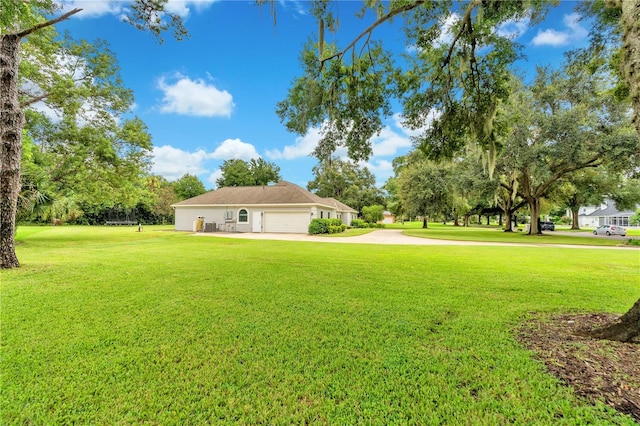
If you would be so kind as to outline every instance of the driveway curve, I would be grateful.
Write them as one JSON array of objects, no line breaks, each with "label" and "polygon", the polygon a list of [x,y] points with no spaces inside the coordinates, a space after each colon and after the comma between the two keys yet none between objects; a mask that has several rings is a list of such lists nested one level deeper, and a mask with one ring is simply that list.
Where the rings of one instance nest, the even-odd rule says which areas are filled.
[{"label": "driveway curve", "polygon": [[542,244],[509,243],[447,240],[423,238],[404,235],[402,230],[391,229],[387,230],[376,230],[369,233],[357,236],[331,237],[316,236],[305,234],[261,233],[227,233],[223,232],[205,233],[198,233],[193,235],[202,236],[208,236],[222,238],[250,239],[259,240],[304,241],[310,242],[331,243],[368,244],[397,245],[436,246],[502,246],[543,247],[550,247],[604,249],[635,249],[635,247],[596,246],[580,245]]}]

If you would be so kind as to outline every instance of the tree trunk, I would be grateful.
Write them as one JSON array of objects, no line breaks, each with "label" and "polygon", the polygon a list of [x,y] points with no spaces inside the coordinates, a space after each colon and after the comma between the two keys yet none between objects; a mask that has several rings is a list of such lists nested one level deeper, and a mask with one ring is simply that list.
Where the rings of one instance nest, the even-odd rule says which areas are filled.
[{"label": "tree trunk", "polygon": [[502,225],[502,215],[500,212],[498,222],[498,226],[501,227]]},{"label": "tree trunk", "polygon": [[454,212],[454,226],[458,227],[459,226],[460,226],[459,220],[459,216],[457,212]]},{"label": "tree trunk", "polygon": [[540,199],[533,197],[528,197],[527,200],[529,205],[530,211],[530,220],[529,235],[541,235],[542,233],[539,225],[540,207]]},{"label": "tree trunk", "polygon": [[621,50],[622,56],[620,63],[622,73],[630,89],[630,97],[633,108],[632,121],[640,135],[640,32],[640,2],[631,0],[627,0],[618,2],[622,10],[621,22],[623,30],[623,45]]},{"label": "tree trunk", "polygon": [[25,119],[18,97],[20,54],[20,47],[23,38],[34,32],[67,19],[83,9],[75,8],[56,18],[15,33],[0,34],[0,268],[15,268],[20,266],[15,251],[15,227],[18,195],[21,187],[20,176],[22,145],[22,135]]},{"label": "tree trunk", "polygon": [[597,338],[623,342],[636,343],[640,343],[640,299],[638,299],[629,311],[614,322],[597,329],[587,332],[588,335]]},{"label": "tree trunk", "polygon": [[15,268],[20,266],[15,251],[15,224],[17,208],[17,201],[20,188],[20,166],[22,146],[22,131],[24,123],[24,114],[21,109],[18,97],[18,80],[19,56],[21,37],[9,34],[0,36],[0,268]]},{"label": "tree trunk", "polygon": [[423,223],[422,228],[426,229],[427,228],[428,228],[427,222],[427,218],[425,215],[423,218]]},{"label": "tree trunk", "polygon": [[579,207],[578,207],[574,210],[575,209],[571,209],[572,215],[572,225],[571,229],[574,230],[580,230],[578,218],[579,214]]},{"label": "tree trunk", "polygon": [[512,227],[512,212],[509,212],[505,211],[505,231],[503,232],[513,232]]}]

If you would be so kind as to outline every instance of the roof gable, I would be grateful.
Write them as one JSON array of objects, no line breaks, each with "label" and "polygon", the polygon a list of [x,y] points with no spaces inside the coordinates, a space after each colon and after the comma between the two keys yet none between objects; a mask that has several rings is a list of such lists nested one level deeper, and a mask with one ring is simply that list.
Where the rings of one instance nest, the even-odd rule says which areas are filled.
[{"label": "roof gable", "polygon": [[357,210],[356,210],[337,200],[333,198],[329,197],[328,198],[324,198],[325,202],[329,205],[335,208],[339,211],[344,212],[350,212],[357,213]]},{"label": "roof gable", "polygon": [[[325,206],[344,210],[335,206],[336,200],[332,203],[326,199],[321,198],[297,185],[285,181],[281,181],[274,185],[264,186],[224,187],[180,202],[172,205],[178,207],[183,206],[222,205],[220,206],[241,205],[258,205],[262,204],[266,205],[281,204],[312,204]],[[344,208],[354,210],[344,204],[340,203]]]}]

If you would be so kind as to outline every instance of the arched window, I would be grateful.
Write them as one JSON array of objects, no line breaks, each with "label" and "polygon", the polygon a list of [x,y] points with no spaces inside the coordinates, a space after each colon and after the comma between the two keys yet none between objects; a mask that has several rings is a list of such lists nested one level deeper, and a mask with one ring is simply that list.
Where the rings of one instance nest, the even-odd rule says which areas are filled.
[{"label": "arched window", "polygon": [[247,223],[248,221],[248,213],[246,209],[240,209],[238,215],[238,222],[243,223]]}]

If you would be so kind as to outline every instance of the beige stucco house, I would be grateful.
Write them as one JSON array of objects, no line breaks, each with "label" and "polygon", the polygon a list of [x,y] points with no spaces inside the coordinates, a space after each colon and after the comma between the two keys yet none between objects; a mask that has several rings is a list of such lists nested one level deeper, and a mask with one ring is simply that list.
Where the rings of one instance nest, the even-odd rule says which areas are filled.
[{"label": "beige stucco house", "polygon": [[175,229],[181,231],[193,231],[199,217],[204,219],[204,231],[243,232],[307,233],[310,222],[315,218],[339,218],[345,225],[350,225],[352,220],[357,218],[357,211],[350,207],[332,198],[322,198],[290,182],[282,181],[274,185],[239,187],[224,187],[177,203],[171,206],[175,209]]}]

